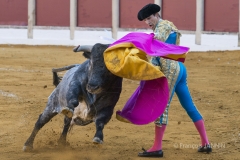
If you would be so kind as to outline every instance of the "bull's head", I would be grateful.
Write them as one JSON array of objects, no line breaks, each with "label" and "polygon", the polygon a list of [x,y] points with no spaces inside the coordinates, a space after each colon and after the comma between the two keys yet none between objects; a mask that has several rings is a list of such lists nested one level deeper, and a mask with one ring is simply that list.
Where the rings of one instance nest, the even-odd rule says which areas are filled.
[{"label": "bull's head", "polygon": [[100,44],[98,43],[93,46],[86,45],[84,46],[78,46],[73,49],[74,52],[78,52],[82,51],[84,52],[83,55],[90,60],[88,66],[88,83],[86,86],[87,91],[94,94],[98,94],[102,92],[104,90],[108,88],[108,86],[111,82],[115,76],[107,69],[105,64],[103,54],[104,52],[108,47],[110,45],[106,44]]}]

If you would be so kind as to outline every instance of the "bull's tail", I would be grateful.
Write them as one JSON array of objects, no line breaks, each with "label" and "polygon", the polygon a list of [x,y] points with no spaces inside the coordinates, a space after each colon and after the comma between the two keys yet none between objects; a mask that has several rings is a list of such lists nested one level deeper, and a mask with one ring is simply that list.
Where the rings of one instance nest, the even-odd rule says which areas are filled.
[{"label": "bull's tail", "polygon": [[65,71],[70,69],[78,65],[79,64],[74,64],[76,65],[71,65],[60,68],[54,68],[52,69],[53,77],[53,86],[54,84],[56,88],[57,86],[60,82],[62,78],[63,77],[58,76],[57,72]]},{"label": "bull's tail", "polygon": [[53,72],[53,86],[54,84],[56,88],[57,86],[60,82],[61,81],[61,77],[58,76],[57,72]]}]

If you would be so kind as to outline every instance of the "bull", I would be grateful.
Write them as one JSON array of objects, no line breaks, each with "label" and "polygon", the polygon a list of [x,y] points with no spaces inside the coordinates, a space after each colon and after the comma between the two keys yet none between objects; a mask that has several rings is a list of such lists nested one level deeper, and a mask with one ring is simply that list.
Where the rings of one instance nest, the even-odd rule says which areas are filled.
[{"label": "bull", "polygon": [[81,64],[72,65],[59,70],[67,69],[68,70],[61,80],[59,78],[57,74],[57,70],[53,70],[54,84],[56,87],[50,96],[49,96],[47,104],[44,110],[40,115],[29,138],[26,141],[23,148],[23,151],[32,151],[34,140],[39,130],[55,116],[60,113],[64,113],[64,126],[57,144],[66,145],[66,140],[67,134],[72,125],[74,124],[82,126],[95,122],[96,130],[95,134],[93,138],[93,143],[99,144],[103,143],[103,130],[105,125],[110,121],[116,104],[120,96],[122,88],[122,78],[114,75],[107,69],[104,62],[103,53],[109,45],[96,43],[94,46],[78,46],[74,48],[74,52],[83,51],[83,56],[87,58],[87,60]]}]

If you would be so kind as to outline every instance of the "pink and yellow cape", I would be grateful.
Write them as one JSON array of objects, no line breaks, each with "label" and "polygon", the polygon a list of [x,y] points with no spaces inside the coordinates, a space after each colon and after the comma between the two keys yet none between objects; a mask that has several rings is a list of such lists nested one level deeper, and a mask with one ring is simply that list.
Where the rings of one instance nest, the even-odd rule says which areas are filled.
[{"label": "pink and yellow cape", "polygon": [[189,47],[178,46],[164,43],[160,41],[154,39],[154,34],[149,34],[137,32],[132,32],[123,37],[112,44],[105,50],[104,55],[104,60],[106,65],[110,72],[120,77],[135,80],[141,80],[140,86],[136,90],[127,102],[121,111],[117,111],[116,114],[117,119],[121,121],[139,125],[147,124],[157,119],[164,111],[167,105],[169,97],[169,92],[167,80],[165,76],[159,69],[159,67],[155,66],[148,62],[147,56],[158,56],[178,61],[184,62],[186,55],[189,50]]}]

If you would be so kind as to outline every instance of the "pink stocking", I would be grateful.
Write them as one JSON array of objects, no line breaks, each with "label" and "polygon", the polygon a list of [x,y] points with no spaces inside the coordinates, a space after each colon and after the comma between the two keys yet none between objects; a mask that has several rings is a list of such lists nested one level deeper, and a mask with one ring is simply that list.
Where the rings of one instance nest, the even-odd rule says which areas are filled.
[{"label": "pink stocking", "polygon": [[165,129],[166,129],[166,125],[163,125],[160,127],[156,125],[155,126],[155,138],[153,146],[147,151],[150,152],[155,151],[162,150],[162,141]]},{"label": "pink stocking", "polygon": [[200,121],[194,122],[195,126],[197,129],[200,135],[202,143],[202,146],[206,146],[204,145],[209,144],[208,138],[206,132],[204,122],[203,120],[198,120]]}]

